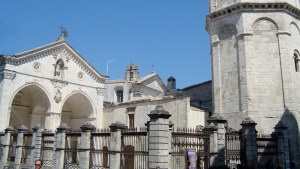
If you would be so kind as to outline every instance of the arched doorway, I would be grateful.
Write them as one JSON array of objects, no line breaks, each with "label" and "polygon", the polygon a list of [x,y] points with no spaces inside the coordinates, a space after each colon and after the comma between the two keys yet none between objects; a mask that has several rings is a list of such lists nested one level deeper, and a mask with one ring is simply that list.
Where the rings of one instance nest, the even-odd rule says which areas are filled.
[{"label": "arched doorway", "polygon": [[19,128],[22,124],[29,128],[33,128],[38,124],[40,124],[43,128],[45,124],[45,117],[46,111],[47,113],[50,108],[50,102],[48,97],[44,90],[39,87],[39,86],[34,85],[30,85],[22,88],[16,93],[12,101],[11,106],[11,112],[9,121],[9,125],[15,128]]},{"label": "arched doorway", "polygon": [[93,107],[90,101],[84,94],[80,93],[75,93],[68,97],[63,106],[62,110],[61,123],[65,123],[74,130],[79,130],[82,125],[86,122],[88,121],[92,121],[91,116],[93,113]]}]

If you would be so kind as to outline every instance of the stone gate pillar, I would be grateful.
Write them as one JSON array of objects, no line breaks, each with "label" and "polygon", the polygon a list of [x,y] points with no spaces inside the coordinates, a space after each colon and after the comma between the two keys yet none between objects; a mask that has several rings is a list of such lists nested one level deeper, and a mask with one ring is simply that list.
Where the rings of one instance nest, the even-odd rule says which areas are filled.
[{"label": "stone gate pillar", "polygon": [[53,130],[54,131],[59,125],[61,121],[61,113],[48,112],[44,115],[46,115],[45,118],[45,129],[49,130]]},{"label": "stone gate pillar", "polygon": [[31,157],[30,164],[32,168],[33,166],[33,165],[35,161],[36,160],[41,158],[41,154],[42,138],[42,133],[44,129],[40,126],[42,125],[38,125],[33,128],[32,127],[33,133],[32,137],[31,152]]},{"label": "stone gate pillar", "polygon": [[17,143],[16,150],[15,161],[14,163],[15,169],[19,169],[21,164],[22,153],[24,144],[24,133],[29,130],[28,129],[26,126],[23,125],[19,128],[18,129]]},{"label": "stone gate pillar", "polygon": [[[214,163],[218,160],[216,160],[218,152],[217,139],[217,126],[216,128],[215,124],[211,123],[202,130],[210,133],[209,143],[209,147],[203,147],[209,149],[210,157],[209,162],[210,162],[209,166],[215,166],[215,164]],[[206,150],[205,152],[207,152]],[[208,169],[208,166],[207,167]]]},{"label": "stone gate pillar", "polygon": [[114,123],[113,123],[109,126],[111,130],[111,134],[110,139],[111,140],[109,150],[111,151],[110,156],[110,169],[120,169],[121,163],[121,153],[120,155],[121,149],[121,131],[128,128],[127,127],[125,124],[124,124],[118,121]]},{"label": "stone gate pillar", "polygon": [[149,128],[148,138],[149,160],[149,169],[158,169],[156,168],[164,169],[168,169],[169,167],[169,145],[171,141],[170,135],[169,132],[169,119],[171,115],[168,111],[164,110],[165,109],[161,106],[157,106],[154,110],[150,112],[151,113],[147,115],[150,117]]},{"label": "stone gate pillar", "polygon": [[9,145],[10,147],[9,143],[10,145],[11,134],[14,130],[14,128],[10,126],[9,127],[5,129],[5,134],[2,145],[3,146],[2,149],[2,155],[1,159],[0,166],[1,169],[5,167],[4,166],[8,165],[7,164],[7,162],[9,151]]},{"label": "stone gate pillar", "polygon": [[290,169],[290,163],[289,148],[288,131],[287,132],[288,127],[283,124],[282,121],[278,121],[280,122],[274,127],[275,131],[271,134],[276,138],[277,138],[277,144],[278,158],[279,166],[286,169]]},{"label": "stone gate pillar", "polygon": [[172,162],[172,153],[171,155],[172,149],[172,133],[174,124],[170,121],[169,122],[169,135],[168,135],[170,139],[169,146],[168,144],[169,152],[169,169],[172,169],[172,165],[173,166],[171,162]]},{"label": "stone gate pillar", "polygon": [[250,118],[248,117],[241,123],[242,127],[242,144],[240,145],[244,146],[240,148],[245,152],[241,153],[244,155],[242,163],[246,164],[251,168],[256,168],[258,167],[258,163],[257,144],[257,138],[255,125],[256,127],[257,123]]},{"label": "stone gate pillar", "polygon": [[56,169],[63,168],[64,168],[64,162],[65,150],[66,132],[68,128],[68,126],[64,123],[57,128],[56,139],[55,151],[55,158],[53,159],[54,165],[53,163],[53,168],[58,168]]},{"label": "stone gate pillar", "polygon": [[80,141],[80,169],[89,169],[90,156],[91,144],[91,132],[97,128],[89,122],[88,122],[86,123],[80,127],[82,130]]},{"label": "stone gate pillar", "polygon": [[211,130],[213,134],[213,144],[211,140],[211,143],[215,146],[211,150],[212,157],[210,162],[212,167],[216,167],[225,166],[225,136],[226,132],[225,125],[227,122],[227,120],[224,120],[219,114],[215,113],[207,120],[208,123],[213,124],[214,124],[215,128],[211,128]]}]

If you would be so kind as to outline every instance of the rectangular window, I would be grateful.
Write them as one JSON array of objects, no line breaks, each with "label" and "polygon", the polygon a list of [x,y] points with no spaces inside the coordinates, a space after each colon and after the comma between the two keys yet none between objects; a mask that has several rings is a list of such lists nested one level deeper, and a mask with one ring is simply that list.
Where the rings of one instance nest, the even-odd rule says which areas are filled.
[{"label": "rectangular window", "polygon": [[116,94],[117,96],[117,101],[118,103],[122,103],[123,101],[123,90],[117,90]]},{"label": "rectangular window", "polygon": [[129,120],[129,128],[134,128],[134,114],[128,114]]}]

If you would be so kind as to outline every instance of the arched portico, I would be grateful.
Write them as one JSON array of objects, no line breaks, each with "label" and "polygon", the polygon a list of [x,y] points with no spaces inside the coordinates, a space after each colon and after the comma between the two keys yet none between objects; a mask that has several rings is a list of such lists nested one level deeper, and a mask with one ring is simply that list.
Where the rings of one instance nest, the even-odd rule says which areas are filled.
[{"label": "arched portico", "polygon": [[14,95],[11,102],[11,110],[9,120],[9,126],[11,126],[15,128],[19,128],[22,125],[24,125],[28,127],[28,128],[32,128],[38,124],[39,124],[43,127],[45,127],[45,118],[46,112],[48,112],[49,111],[51,106],[49,98],[47,94],[43,88],[37,85],[26,85],[28,86],[23,86],[19,89],[17,91]]},{"label": "arched portico", "polygon": [[62,108],[61,121],[61,123],[65,123],[70,127],[75,130],[78,130],[85,122],[90,121],[94,121],[95,119],[91,117],[93,117],[94,109],[92,105],[91,101],[85,94],[79,92],[73,93],[65,100],[65,101]]}]

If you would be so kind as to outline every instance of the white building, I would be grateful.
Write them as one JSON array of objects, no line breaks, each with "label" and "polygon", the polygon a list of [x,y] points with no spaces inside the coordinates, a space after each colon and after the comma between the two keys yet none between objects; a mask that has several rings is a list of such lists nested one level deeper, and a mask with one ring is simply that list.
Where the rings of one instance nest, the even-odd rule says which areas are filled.
[{"label": "white building", "polygon": [[9,126],[17,128],[23,124],[29,128],[31,128],[40,123],[44,128],[53,130],[62,123],[66,123],[71,127],[77,129],[86,121],[92,121],[98,127],[102,127],[102,122],[103,110],[104,81],[108,78],[102,75],[89,64],[79,53],[60,37],[56,42],[18,54],[10,56],[1,56],[0,61],[0,117],[0,129],[2,130]]}]

